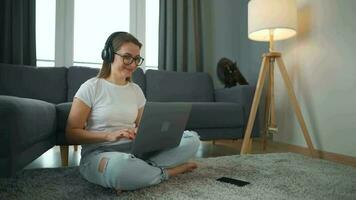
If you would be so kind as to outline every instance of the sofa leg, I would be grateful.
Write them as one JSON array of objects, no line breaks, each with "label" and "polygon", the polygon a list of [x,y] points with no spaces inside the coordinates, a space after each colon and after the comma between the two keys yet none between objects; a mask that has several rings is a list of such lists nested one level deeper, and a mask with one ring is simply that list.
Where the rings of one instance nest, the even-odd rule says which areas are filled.
[{"label": "sofa leg", "polygon": [[78,149],[78,145],[74,145],[74,151],[77,151]]},{"label": "sofa leg", "polygon": [[68,166],[68,162],[69,146],[67,145],[61,145],[60,148],[61,159],[62,167],[64,167]]},{"label": "sofa leg", "polygon": [[212,140],[212,144],[215,145],[215,140]]}]

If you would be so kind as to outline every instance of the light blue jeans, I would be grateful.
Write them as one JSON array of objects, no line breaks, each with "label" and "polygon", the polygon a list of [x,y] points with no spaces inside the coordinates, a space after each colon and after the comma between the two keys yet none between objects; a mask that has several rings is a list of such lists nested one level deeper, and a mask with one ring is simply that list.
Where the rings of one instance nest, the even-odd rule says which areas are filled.
[{"label": "light blue jeans", "polygon": [[[199,136],[193,131],[185,131],[183,135],[179,146],[175,147],[175,148],[163,151],[145,160],[137,158],[128,152],[130,148],[124,147],[118,151],[109,151],[101,149],[96,150],[82,157],[79,168],[82,175],[88,181],[108,188],[112,188],[122,190],[133,190],[157,184],[169,178],[166,169],[174,167],[183,163],[195,156],[200,144]],[[104,166],[101,166],[99,171],[99,165],[103,158],[106,161]]]}]

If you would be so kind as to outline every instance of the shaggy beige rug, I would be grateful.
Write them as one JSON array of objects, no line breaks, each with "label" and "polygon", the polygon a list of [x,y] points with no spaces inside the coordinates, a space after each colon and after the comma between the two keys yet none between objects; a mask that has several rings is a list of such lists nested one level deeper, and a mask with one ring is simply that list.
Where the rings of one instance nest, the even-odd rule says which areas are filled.
[{"label": "shaggy beige rug", "polygon": [[[242,156],[238,155],[212,158],[196,158],[199,168],[193,172],[172,178],[158,185],[135,191],[125,192],[117,196],[112,190],[91,184],[81,178],[77,167],[45,169],[25,170],[20,173],[16,177],[8,179],[0,179],[0,199],[124,199],[200,199],[204,200],[211,199],[227,200],[234,199],[349,199],[356,199],[356,168],[291,153],[277,153],[273,154],[249,155]],[[251,182],[251,184],[241,187],[216,181],[221,175]]]}]

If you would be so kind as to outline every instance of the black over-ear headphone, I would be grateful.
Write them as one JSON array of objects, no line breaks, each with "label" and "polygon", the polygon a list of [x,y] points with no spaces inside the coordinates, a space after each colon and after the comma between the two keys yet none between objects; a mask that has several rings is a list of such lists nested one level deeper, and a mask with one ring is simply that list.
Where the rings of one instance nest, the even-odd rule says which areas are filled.
[{"label": "black over-ear headphone", "polygon": [[114,48],[112,43],[114,38],[119,35],[124,34],[126,34],[126,32],[115,32],[110,35],[105,43],[104,49],[102,51],[101,56],[103,60],[104,61],[108,63],[112,63],[114,60]]}]

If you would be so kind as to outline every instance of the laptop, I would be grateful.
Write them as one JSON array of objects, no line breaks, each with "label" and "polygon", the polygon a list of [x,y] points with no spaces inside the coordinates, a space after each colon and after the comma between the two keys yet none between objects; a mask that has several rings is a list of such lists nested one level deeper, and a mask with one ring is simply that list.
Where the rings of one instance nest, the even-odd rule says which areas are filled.
[{"label": "laptop", "polygon": [[170,149],[178,146],[179,145],[189,117],[192,105],[190,103],[164,102],[147,102],[145,106],[137,132],[136,138],[133,140],[132,145],[131,153],[139,158],[146,158],[153,155],[159,151]]}]

